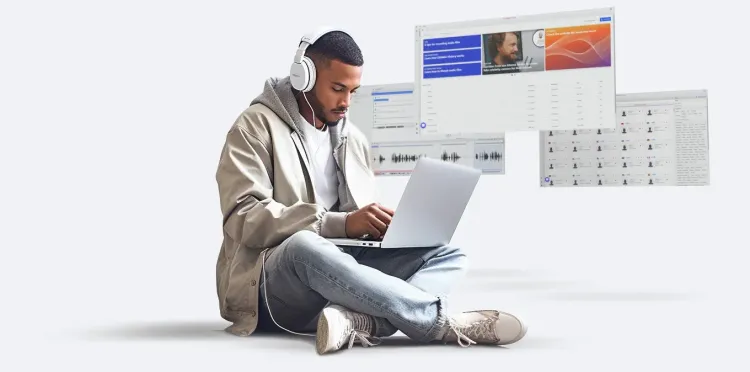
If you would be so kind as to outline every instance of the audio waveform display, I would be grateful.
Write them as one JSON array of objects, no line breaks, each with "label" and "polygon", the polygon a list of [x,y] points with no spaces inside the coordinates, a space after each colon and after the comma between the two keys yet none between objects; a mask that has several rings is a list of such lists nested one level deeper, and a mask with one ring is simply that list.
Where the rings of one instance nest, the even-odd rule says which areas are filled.
[{"label": "audio waveform display", "polygon": [[445,151],[444,151],[441,156],[441,160],[446,161],[450,161],[455,162],[460,161],[461,157],[458,153],[454,152],[449,153]]},{"label": "audio waveform display", "polygon": [[373,146],[371,157],[375,175],[407,175],[411,173],[419,159],[426,157],[478,169],[487,174],[504,174],[505,162],[504,140],[481,141],[465,140],[444,140],[440,141],[409,143],[403,142],[395,144],[378,144]]},{"label": "audio waveform display", "polygon": [[427,155],[422,154],[418,155],[410,154],[393,154],[390,160],[394,163],[398,163],[415,162],[420,158],[425,156]]},{"label": "audio waveform display", "polygon": [[500,152],[496,151],[482,151],[482,152],[475,154],[475,159],[481,161],[501,161],[503,157],[503,156]]},{"label": "audio waveform display", "polygon": [[505,148],[504,141],[499,141],[485,142],[476,142],[472,152],[474,154],[473,165],[475,168],[480,169],[486,174],[505,174]]}]

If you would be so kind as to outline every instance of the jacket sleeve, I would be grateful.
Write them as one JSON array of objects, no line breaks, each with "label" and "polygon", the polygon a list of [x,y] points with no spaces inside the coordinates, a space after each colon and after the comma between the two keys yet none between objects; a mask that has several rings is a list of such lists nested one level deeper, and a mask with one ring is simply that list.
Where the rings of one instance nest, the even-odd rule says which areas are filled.
[{"label": "jacket sleeve", "polygon": [[312,203],[299,202],[292,205],[285,205],[273,200],[273,162],[268,143],[241,126],[234,125],[227,134],[216,175],[225,232],[235,241],[249,248],[261,249],[278,245],[295,233],[302,230],[313,231],[325,237],[345,237],[346,213],[326,211],[323,207]]}]

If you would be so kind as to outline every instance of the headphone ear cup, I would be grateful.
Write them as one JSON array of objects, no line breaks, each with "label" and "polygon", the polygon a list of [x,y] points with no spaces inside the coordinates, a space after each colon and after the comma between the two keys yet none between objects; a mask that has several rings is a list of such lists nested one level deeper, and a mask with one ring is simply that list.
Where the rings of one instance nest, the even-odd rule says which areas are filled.
[{"label": "headphone ear cup", "polygon": [[315,85],[316,79],[316,70],[314,62],[308,57],[304,56],[301,63],[304,67],[306,71],[306,80],[305,84],[304,89],[300,89],[304,92],[310,92]]},{"label": "headphone ear cup", "polygon": [[290,81],[293,88],[297,90],[302,91],[308,84],[308,80],[307,67],[302,63],[295,63],[297,62],[291,64],[290,71]]}]

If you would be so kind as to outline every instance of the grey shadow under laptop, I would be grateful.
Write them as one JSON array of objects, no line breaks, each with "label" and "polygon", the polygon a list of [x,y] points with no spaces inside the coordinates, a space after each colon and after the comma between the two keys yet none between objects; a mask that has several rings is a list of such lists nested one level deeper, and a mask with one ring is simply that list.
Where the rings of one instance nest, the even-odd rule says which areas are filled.
[{"label": "grey shadow under laptop", "polygon": [[349,246],[383,248],[422,248],[443,246],[449,244],[472,195],[481,175],[481,170],[430,158],[422,157],[417,162],[404,191],[388,230],[381,240],[335,238],[327,239],[339,246]]}]

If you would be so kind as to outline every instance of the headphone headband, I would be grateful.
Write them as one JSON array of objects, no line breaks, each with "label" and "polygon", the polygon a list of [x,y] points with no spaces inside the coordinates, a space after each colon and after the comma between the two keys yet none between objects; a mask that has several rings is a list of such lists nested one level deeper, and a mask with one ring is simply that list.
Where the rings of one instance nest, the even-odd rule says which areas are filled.
[{"label": "headphone headband", "polygon": [[298,46],[298,49],[294,59],[294,63],[301,63],[307,48],[314,43],[320,38],[326,34],[337,31],[347,33],[347,32],[341,29],[325,26],[327,27],[321,27],[311,32],[306,34],[302,37]]},{"label": "headphone headband", "polygon": [[319,38],[328,33],[337,31],[349,34],[346,30],[330,27],[322,27],[304,35],[301,39],[290,70],[291,83],[294,88],[303,92],[309,92],[314,86],[316,78],[316,71],[314,63],[304,55],[308,47],[316,42]]}]

